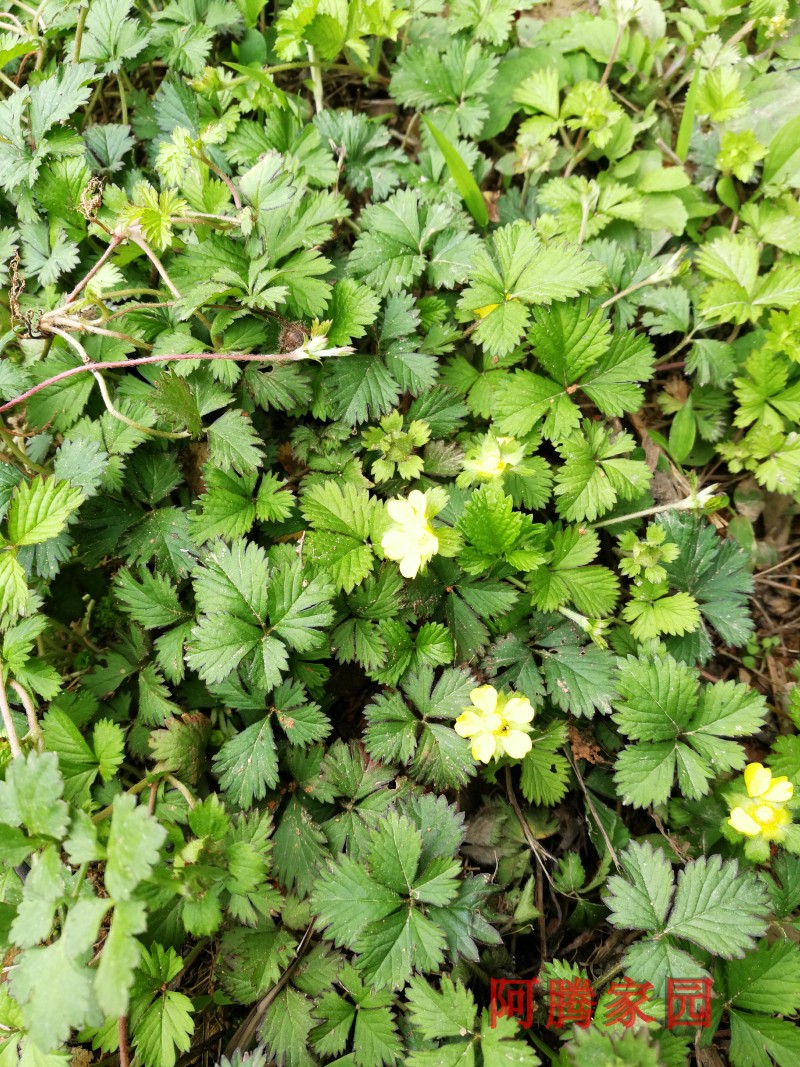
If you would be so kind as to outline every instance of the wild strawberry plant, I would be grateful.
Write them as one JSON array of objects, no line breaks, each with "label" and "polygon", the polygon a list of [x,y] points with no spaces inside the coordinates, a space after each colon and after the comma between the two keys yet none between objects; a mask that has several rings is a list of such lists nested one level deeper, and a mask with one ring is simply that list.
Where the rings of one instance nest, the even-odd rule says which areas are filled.
[{"label": "wild strawberry plant", "polygon": [[[799,829],[800,727],[792,521],[800,491],[800,93],[795,70],[800,34],[795,0],[625,1],[526,8],[509,0],[183,0],[144,4],[137,0],[9,1],[0,15],[0,258],[7,295],[0,307],[0,938],[0,1064],[289,1065],[562,1064],[790,1066],[800,1062]],[[523,1025],[491,1003],[494,981],[537,979],[540,993]],[[687,980],[707,993],[706,1016],[675,1024],[669,984]],[[646,1011],[620,1014],[620,988],[647,998]],[[544,994],[572,994],[569,1019]]]}]

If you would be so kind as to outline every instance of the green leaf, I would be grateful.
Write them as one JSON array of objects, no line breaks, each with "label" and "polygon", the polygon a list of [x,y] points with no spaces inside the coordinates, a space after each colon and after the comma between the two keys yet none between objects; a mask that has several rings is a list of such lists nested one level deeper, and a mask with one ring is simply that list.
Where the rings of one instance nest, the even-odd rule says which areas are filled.
[{"label": "green leaf", "polygon": [[760,941],[755,950],[742,959],[727,962],[724,969],[727,995],[735,1009],[767,1015],[793,1015],[800,1007],[800,950],[789,940],[770,943]]},{"label": "green leaf", "polygon": [[485,228],[488,224],[488,211],[480,189],[458,151],[431,120],[423,116],[424,121],[444,157],[449,171],[471,215],[480,226]]},{"label": "green leaf", "polygon": [[193,437],[199,437],[202,431],[202,424],[197,402],[186,379],[174,373],[167,372],[160,377],[157,387],[150,400],[153,407],[174,430],[188,429]]},{"label": "green leaf", "polygon": [[177,1060],[177,1052],[187,1052],[191,1045],[191,1037],[194,1031],[191,1000],[182,993],[167,989],[157,998],[140,1018],[133,1041],[134,1046],[144,1062],[157,1067],[174,1067]]},{"label": "green leaf", "polygon": [[233,469],[243,475],[251,473],[262,465],[262,443],[250,419],[244,412],[228,410],[208,427],[209,458],[211,463],[222,471],[227,472]]},{"label": "green leaf", "polygon": [[290,566],[278,569],[271,578],[268,593],[268,610],[272,629],[292,648],[300,652],[307,652],[319,646],[324,638],[319,631],[328,626],[334,617],[331,602],[333,588],[328,580],[321,576],[309,582],[304,576],[301,563],[298,561]]},{"label": "green leaf", "polygon": [[641,743],[627,747],[618,757],[615,778],[627,802],[642,807],[667,801],[677,769],[680,787],[687,797],[697,798],[708,793],[715,766],[718,771],[740,769],[745,765],[745,754],[738,742],[723,739],[741,737],[758,730],[766,714],[766,705],[758,694],[734,683],[717,683],[700,687],[694,670],[668,656],[648,662],[631,657],[622,662],[616,683],[618,696],[614,701],[614,717],[621,733]]},{"label": "green leaf", "polygon": [[80,490],[66,482],[60,482],[55,479],[36,478],[29,482],[23,482],[18,485],[12,497],[8,515],[8,538],[13,545],[20,546],[39,544],[58,536],[66,525],[69,518],[82,501],[83,495]]},{"label": "green leaf", "polygon": [[608,879],[608,891],[604,901],[611,911],[610,922],[621,927],[649,931],[660,931],[664,929],[674,887],[671,867],[662,850],[657,850],[648,844],[632,842],[623,855],[625,877],[615,875]]},{"label": "green leaf", "polygon": [[274,837],[276,867],[284,883],[290,890],[295,887],[306,896],[317,884],[319,868],[329,856],[325,836],[306,808],[293,796],[284,810]]},{"label": "green leaf", "polygon": [[18,905],[16,914],[10,926],[10,936],[17,947],[26,948],[50,937],[57,908],[65,892],[65,869],[59,859],[54,847],[50,846],[32,857],[29,874],[26,878],[21,900]]},{"label": "green leaf", "polygon": [[0,783],[0,821],[11,826],[24,825],[32,835],[40,834],[59,840],[65,836],[68,824],[69,808],[62,798],[64,786],[56,754],[31,751],[24,757],[13,760],[7,767],[5,781]]},{"label": "green leaf", "polygon": [[779,186],[797,170],[798,137],[800,139],[800,116],[795,116],[782,125],[771,140],[763,165],[762,174],[762,183],[765,187],[771,185]]},{"label": "green leaf", "polygon": [[316,1020],[312,1013],[314,1005],[312,1001],[294,988],[288,987],[281,992],[270,1005],[260,1032],[260,1038],[279,1063],[298,1063],[304,1066],[311,1062],[307,1057],[307,1040]]},{"label": "green leaf", "polygon": [[231,802],[241,809],[249,809],[256,799],[260,800],[265,797],[267,788],[273,788],[278,782],[278,764],[273,732],[269,717],[248,727],[223,744],[214,759],[214,769],[219,778],[220,786],[226,790]]},{"label": "green leaf", "polygon": [[[425,204],[416,192],[407,189],[393,194],[384,204],[372,204],[362,214],[362,231],[353,248],[348,262],[352,272],[383,296],[411,287],[427,270],[431,272],[438,240],[448,241],[466,229],[465,219],[444,203]],[[457,260],[445,274],[438,277],[437,284],[449,288],[465,279],[472,255],[478,249],[478,238],[465,234]]]},{"label": "green leaf", "polygon": [[609,879],[606,902],[611,911],[610,920],[617,927],[645,931],[655,935],[655,939],[638,942],[625,955],[626,971],[639,980],[662,981],[665,976],[690,976],[698,970],[696,962],[672,942],[672,938],[687,940],[715,955],[728,959],[744,956],[766,929],[768,902],[765,888],[752,871],[741,873],[735,861],[723,861],[718,855],[688,862],[678,874],[677,890],[670,864],[663,852],[645,843],[631,842],[620,857],[626,875],[614,875]]},{"label": "green leaf", "polygon": [[630,452],[635,446],[633,438],[625,432],[612,438],[602,426],[585,420],[580,433],[568,438],[558,446],[565,463],[556,471],[554,491],[559,514],[569,521],[593,520],[612,509],[619,500],[631,500],[645,492],[650,482],[651,474],[644,461],[616,458],[622,453]]},{"label": "green leaf", "polygon": [[18,955],[10,979],[12,993],[19,1004],[23,1023],[29,1036],[43,1053],[51,1052],[67,1041],[72,1029],[79,1029],[88,1024],[98,1025],[102,1019],[95,993],[95,975],[86,965],[97,937],[102,917],[107,909],[107,901],[95,899],[82,899],[70,908],[60,938],[50,945],[28,948]]},{"label": "green leaf", "polygon": [[743,957],[766,929],[767,900],[765,888],[751,871],[741,875],[735,861],[722,861],[719,856],[699,858],[679,872],[674,904],[666,926],[666,933],[692,942],[712,953],[728,958]]},{"label": "green leaf", "polygon": [[133,796],[127,794],[114,797],[105,873],[106,888],[116,901],[127,901],[138,884],[148,877],[159,858],[159,851],[166,838],[166,829],[143,807],[137,804]]},{"label": "green leaf", "polygon": [[741,1012],[732,1009],[729,1013],[731,1029],[731,1062],[737,1067],[772,1067],[773,1063],[791,1065],[800,1055],[800,1034],[794,1022]]},{"label": "green leaf", "polygon": [[[752,580],[746,555],[733,540],[719,540],[712,526],[703,520],[673,512],[661,517],[660,522],[666,532],[666,540],[678,544],[680,552],[676,560],[665,565],[670,586],[691,595],[698,603],[705,623],[713,627],[726,643],[736,646],[745,644],[751,635],[753,626],[747,609]],[[676,655],[690,662],[704,662],[711,656],[712,648],[705,626],[698,631],[683,638],[666,638],[667,647]]]},{"label": "green leaf", "polygon": [[510,351],[518,341],[530,318],[529,304],[545,304],[578,296],[602,280],[602,269],[581,248],[543,244],[528,223],[519,222],[499,229],[475,257],[470,272],[470,284],[460,298],[459,305],[464,321],[477,318],[475,336],[492,355],[501,355]]},{"label": "green leaf", "polygon": [[79,56],[101,65],[106,73],[116,73],[125,61],[135,58],[147,45],[150,35],[137,21],[128,17],[133,9],[132,0],[94,0],[89,9]]},{"label": "green leaf", "polygon": [[586,646],[569,645],[551,650],[542,650],[542,672],[547,685],[548,695],[555,705],[578,716],[592,717],[596,711],[608,714],[611,710],[611,701],[614,695],[614,658],[607,652],[591,644]]},{"label": "green leaf", "polygon": [[287,931],[271,929],[253,930],[237,926],[223,935],[220,947],[220,975],[225,991],[239,1003],[247,1004],[259,999],[275,984],[286,965],[290,962],[295,941]]},{"label": "green leaf", "polygon": [[0,615],[7,614],[12,617],[25,613],[27,608],[29,593],[24,570],[13,551],[0,551]]},{"label": "green leaf", "polygon": [[376,502],[366,491],[350,484],[339,485],[332,480],[312,485],[302,498],[302,512],[313,529],[306,539],[305,552],[308,559],[324,568],[338,589],[348,592],[363,581],[372,570],[374,556],[372,546],[369,541],[377,515]]},{"label": "green leaf", "polygon": [[175,585],[166,577],[158,573],[141,570],[136,578],[129,569],[124,568],[117,572],[114,583],[115,595],[133,619],[146,629],[162,628],[184,621],[189,615],[181,605]]},{"label": "green leaf", "polygon": [[96,990],[99,1005],[108,1018],[127,1014],[129,1003],[129,994],[133,983],[135,970],[141,955],[141,948],[135,937],[146,929],[146,909],[142,902],[134,900],[116,902],[109,931],[106,937],[97,971]]},{"label": "green leaf", "polygon": [[569,764],[561,751],[566,739],[566,729],[563,721],[555,721],[543,729],[531,732],[532,749],[523,759],[521,769],[521,788],[526,799],[535,804],[548,806],[558,803],[567,792],[569,777]]},{"label": "green leaf", "polygon": [[319,908],[320,922],[327,927],[336,945],[350,944],[356,941],[366,925],[383,921],[396,911],[400,902],[397,893],[390,888],[374,880],[363,867],[348,857],[339,857],[335,866],[324,872],[318,882],[314,894],[315,907]]},{"label": "green leaf", "polygon": [[460,982],[454,983],[450,977],[442,976],[439,991],[421,976],[412,978],[407,989],[407,998],[414,1027],[418,1029],[422,1036],[430,1040],[439,1040],[450,1037],[457,1037],[472,1030],[475,1022],[476,1008],[472,994]]}]

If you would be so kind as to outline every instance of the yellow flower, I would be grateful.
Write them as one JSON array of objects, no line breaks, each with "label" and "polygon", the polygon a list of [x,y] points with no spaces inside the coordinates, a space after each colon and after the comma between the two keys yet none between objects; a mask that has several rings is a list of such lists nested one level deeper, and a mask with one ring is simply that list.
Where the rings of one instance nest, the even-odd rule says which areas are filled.
[{"label": "yellow flower", "polygon": [[439,540],[430,523],[428,516],[430,503],[426,495],[418,490],[412,490],[406,500],[399,498],[390,500],[387,505],[387,511],[394,525],[383,535],[380,543],[387,558],[398,561],[401,574],[407,578],[414,578],[418,572],[439,550]]},{"label": "yellow flower", "polygon": [[470,484],[476,481],[492,480],[501,477],[509,467],[514,467],[521,462],[525,454],[525,448],[512,437],[496,437],[491,433],[484,436],[468,450],[463,461],[464,476],[460,477],[459,484]]},{"label": "yellow flower", "polygon": [[760,837],[766,841],[779,840],[783,837],[783,828],[791,822],[791,817],[785,805],[793,796],[794,786],[785,775],[773,778],[771,770],[758,763],[751,763],[744,770],[744,781],[749,799],[746,803],[733,808],[728,822],[737,831],[750,838]]},{"label": "yellow flower", "polygon": [[470,698],[475,709],[467,707],[454,723],[454,729],[462,737],[473,738],[472,755],[478,761],[486,763],[504,754],[516,759],[522,758],[531,748],[530,724],[534,716],[534,709],[528,699],[517,695],[498,692],[492,685],[485,685],[471,691]]}]

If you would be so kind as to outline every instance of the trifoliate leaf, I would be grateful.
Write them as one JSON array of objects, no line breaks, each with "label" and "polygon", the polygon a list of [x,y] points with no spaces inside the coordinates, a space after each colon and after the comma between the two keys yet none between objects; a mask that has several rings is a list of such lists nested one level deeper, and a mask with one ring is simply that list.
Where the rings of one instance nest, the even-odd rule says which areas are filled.
[{"label": "trifoliate leaf", "polygon": [[470,271],[470,283],[458,303],[464,317],[478,320],[475,336],[492,355],[501,355],[510,351],[518,341],[529,321],[531,304],[546,304],[576,296],[602,281],[602,268],[579,248],[543,244],[528,223],[519,222],[495,231],[491,244],[494,257],[487,248],[481,248],[474,258]]}]

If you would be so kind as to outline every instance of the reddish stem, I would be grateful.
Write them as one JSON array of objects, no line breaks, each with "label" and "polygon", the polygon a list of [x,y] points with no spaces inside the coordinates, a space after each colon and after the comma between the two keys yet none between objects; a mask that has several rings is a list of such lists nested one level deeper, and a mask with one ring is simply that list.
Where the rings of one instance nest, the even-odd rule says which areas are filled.
[{"label": "reddish stem", "polygon": [[118,233],[113,233],[109,244],[101,256],[91,269],[66,298],[66,304],[70,305],[95,275],[120,244],[124,241],[124,237]]},{"label": "reddish stem", "polygon": [[119,1061],[120,1067],[129,1067],[129,1055],[127,1035],[127,1020],[125,1015],[119,1017],[118,1022]]},{"label": "reddish stem", "polygon": [[[12,409],[51,385],[81,373],[121,369],[150,364],[187,360],[212,360],[217,359],[247,362],[258,362],[273,361],[277,362],[298,361],[310,358],[303,349],[296,349],[288,353],[268,354],[222,353],[186,353],[149,356],[117,361],[91,362],[65,370],[45,380],[13,399],[0,406],[0,415]],[[329,355],[347,354],[353,350],[349,347],[345,346],[327,351]]]}]

